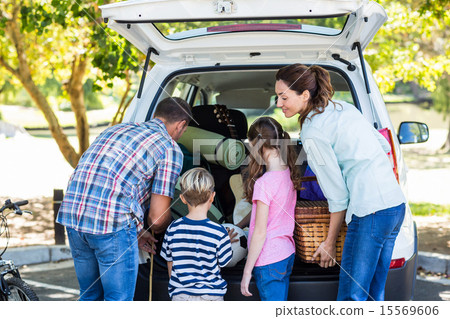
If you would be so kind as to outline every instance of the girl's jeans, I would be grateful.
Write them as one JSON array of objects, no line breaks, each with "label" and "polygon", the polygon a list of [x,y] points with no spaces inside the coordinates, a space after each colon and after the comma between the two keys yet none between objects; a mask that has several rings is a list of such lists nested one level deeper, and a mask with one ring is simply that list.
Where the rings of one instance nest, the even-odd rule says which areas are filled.
[{"label": "girl's jeans", "polygon": [[395,241],[403,221],[405,213],[405,203],[401,205],[378,211],[372,214],[360,218],[354,215],[348,226],[343,252],[339,282],[338,301],[349,300],[384,300],[385,285],[390,264]]},{"label": "girl's jeans", "polygon": [[266,301],[286,301],[288,296],[289,284],[289,278],[291,274],[295,257],[295,254],[293,254],[285,259],[275,263],[263,266],[254,267],[253,273],[261,300]]},{"label": "girl's jeans", "polygon": [[136,227],[134,223],[132,223],[123,229],[116,232],[103,235],[95,235],[76,231],[71,228],[67,228],[68,237],[71,250],[74,261],[75,270],[80,286],[80,300],[133,300],[138,270],[138,249]]}]

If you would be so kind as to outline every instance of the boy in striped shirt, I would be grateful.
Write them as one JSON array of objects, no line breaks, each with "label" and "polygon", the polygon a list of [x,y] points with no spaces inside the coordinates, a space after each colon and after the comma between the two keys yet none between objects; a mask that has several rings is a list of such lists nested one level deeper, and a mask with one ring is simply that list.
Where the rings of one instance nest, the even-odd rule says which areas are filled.
[{"label": "boy in striped shirt", "polygon": [[181,191],[180,199],[188,206],[189,212],[186,216],[172,222],[166,232],[162,246],[161,255],[167,262],[169,275],[169,295],[173,301],[207,300],[214,301],[224,300],[224,296],[227,290],[227,282],[221,277],[220,270],[232,259],[232,252],[229,234],[223,226],[211,221],[207,217],[207,213],[214,199],[214,181],[212,175],[206,170],[202,168],[195,168],[186,172],[180,179]]}]

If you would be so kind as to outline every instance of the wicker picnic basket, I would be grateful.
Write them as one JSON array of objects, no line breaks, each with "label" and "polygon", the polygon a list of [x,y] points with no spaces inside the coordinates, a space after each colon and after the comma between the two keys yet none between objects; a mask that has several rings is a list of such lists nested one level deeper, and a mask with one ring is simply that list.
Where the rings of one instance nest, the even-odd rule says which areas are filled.
[{"label": "wicker picnic basket", "polygon": [[[319,246],[326,238],[328,233],[330,218],[330,214],[328,209],[328,205],[326,201],[298,201],[295,213],[295,220],[296,222],[294,234],[294,238],[296,246],[296,253],[304,263],[319,263],[319,258],[312,260],[313,255]],[[336,261],[341,262],[343,248],[347,227],[344,221],[341,227],[339,235],[336,242]]]}]

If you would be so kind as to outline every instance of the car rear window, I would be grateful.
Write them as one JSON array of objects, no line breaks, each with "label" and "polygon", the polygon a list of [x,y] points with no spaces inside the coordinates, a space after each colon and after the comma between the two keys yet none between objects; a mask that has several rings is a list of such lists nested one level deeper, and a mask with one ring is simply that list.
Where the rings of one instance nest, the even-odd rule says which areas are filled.
[{"label": "car rear window", "polygon": [[348,15],[345,16],[309,19],[288,19],[264,20],[203,21],[176,22],[166,23],[154,23],[155,27],[159,30],[164,37],[171,40],[178,40],[195,37],[226,33],[239,32],[287,32],[308,33],[332,36],[340,34],[344,28]]}]

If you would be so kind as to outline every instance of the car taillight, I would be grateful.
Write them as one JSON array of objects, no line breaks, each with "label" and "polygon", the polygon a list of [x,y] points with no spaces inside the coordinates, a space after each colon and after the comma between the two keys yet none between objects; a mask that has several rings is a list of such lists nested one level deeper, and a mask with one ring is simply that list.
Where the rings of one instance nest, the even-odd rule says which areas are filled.
[{"label": "car taillight", "polygon": [[400,268],[404,266],[405,262],[405,258],[401,258],[399,259],[395,259],[391,260],[390,266],[389,269],[391,269]]},{"label": "car taillight", "polygon": [[389,143],[391,147],[391,151],[387,154],[389,159],[390,159],[393,169],[395,175],[398,182],[399,182],[399,177],[397,161],[396,154],[392,132],[391,130],[387,128],[383,128],[383,129],[378,130],[387,140]]},{"label": "car taillight", "polygon": [[206,32],[227,32],[248,31],[268,31],[291,30],[301,30],[303,25],[289,24],[272,24],[268,23],[266,24],[242,24],[228,25],[208,27]]}]

